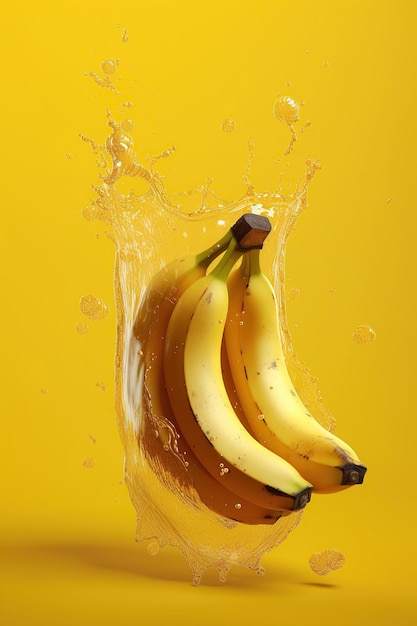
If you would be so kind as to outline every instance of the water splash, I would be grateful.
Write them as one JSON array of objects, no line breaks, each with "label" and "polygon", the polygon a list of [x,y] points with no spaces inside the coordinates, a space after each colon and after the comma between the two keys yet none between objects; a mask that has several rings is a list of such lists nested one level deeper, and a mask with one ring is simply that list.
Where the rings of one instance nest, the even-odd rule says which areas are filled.
[{"label": "water splash", "polygon": [[290,142],[283,156],[287,156],[293,151],[295,143],[297,140],[297,135],[295,129],[295,125],[300,119],[300,104],[291,97],[289,96],[281,96],[279,95],[274,103],[273,110],[275,117],[280,121],[286,123],[291,134]]},{"label": "water splash", "polygon": [[102,73],[102,75],[93,71],[85,72],[85,75],[91,77],[99,87],[108,89],[116,92],[116,88],[114,83],[112,79],[116,72],[118,66],[120,62],[119,59],[115,59],[111,60],[110,59],[102,62],[100,69]]},{"label": "water splash", "polygon": [[[144,358],[143,343],[150,326],[149,285],[154,275],[172,260],[199,252],[201,240],[210,243],[218,240],[242,214],[250,212],[268,216],[272,223],[272,231],[265,246],[265,268],[274,282],[278,298],[281,327],[288,368],[301,397],[327,429],[332,427],[333,418],[323,405],[316,383],[309,371],[295,356],[286,320],[285,269],[286,244],[298,218],[307,205],[307,187],[320,166],[318,162],[307,159],[304,177],[293,193],[285,196],[277,192],[256,192],[249,179],[251,163],[254,157],[254,144],[249,142],[249,163],[245,179],[248,188],[242,197],[231,202],[217,198],[211,188],[212,179],[199,189],[176,194],[168,194],[163,177],[154,169],[160,158],[169,158],[175,146],[153,157],[148,168],[141,163],[134,149],[134,141],[130,134],[134,124],[109,119],[110,133],[102,147],[83,136],[90,144],[102,167],[101,185],[95,187],[97,198],[85,213],[87,219],[97,219],[112,225],[116,252],[115,289],[117,317],[116,380],[116,408],[119,429],[125,452],[125,479],[137,516],[136,539],[152,541],[150,552],[167,545],[176,546],[187,559],[193,573],[193,584],[198,585],[206,568],[216,567],[221,580],[226,580],[228,570],[234,565],[246,566],[258,574],[265,573],[259,562],[263,555],[280,544],[299,523],[302,513],[294,512],[271,523],[246,524],[235,520],[244,512],[245,505],[238,500],[229,503],[224,516],[214,512],[200,500],[187,467],[187,459],[178,448],[178,433],[164,416],[152,414],[152,401],[144,384]],[[122,177],[139,178],[148,183],[148,191],[140,196],[133,191],[125,194],[118,191],[117,184]],[[224,467],[219,469],[225,474],[228,468]]]}]

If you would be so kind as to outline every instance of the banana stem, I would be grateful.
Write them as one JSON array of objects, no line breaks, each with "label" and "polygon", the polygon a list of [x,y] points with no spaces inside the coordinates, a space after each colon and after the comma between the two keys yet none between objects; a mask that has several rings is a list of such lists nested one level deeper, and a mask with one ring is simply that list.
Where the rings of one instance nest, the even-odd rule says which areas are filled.
[{"label": "banana stem", "polygon": [[261,273],[260,258],[260,249],[252,249],[247,255],[247,260],[245,269],[247,270],[247,273],[253,275]]},{"label": "banana stem", "polygon": [[196,255],[196,263],[206,268],[210,265],[213,260],[220,254],[226,250],[233,237],[233,233],[230,229],[227,233],[214,244],[205,250]]},{"label": "banana stem", "polygon": [[211,274],[220,280],[226,281],[233,267],[238,260],[244,252],[240,249],[239,244],[235,237],[233,235],[226,252],[223,257],[215,268],[213,270]]},{"label": "banana stem", "polygon": [[252,249],[247,252],[243,257],[241,266],[240,271],[242,276],[248,278],[262,272],[260,262],[260,249]]}]

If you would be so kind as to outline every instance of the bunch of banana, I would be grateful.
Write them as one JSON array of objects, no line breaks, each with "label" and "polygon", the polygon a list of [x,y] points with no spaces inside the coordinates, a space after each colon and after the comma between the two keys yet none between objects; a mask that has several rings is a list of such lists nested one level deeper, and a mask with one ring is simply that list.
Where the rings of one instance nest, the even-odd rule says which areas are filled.
[{"label": "bunch of banana", "polygon": [[[147,418],[143,425],[144,429],[140,434],[144,450],[152,462],[157,464],[171,475],[176,481],[180,491],[189,492],[190,485],[196,492],[199,498],[208,508],[222,516],[248,524],[272,524],[284,513],[276,508],[260,506],[242,497],[238,496],[219,480],[215,479],[193,453],[192,448],[182,434],[177,417],[172,408],[165,383],[164,368],[164,347],[169,322],[177,302],[190,285],[206,275],[207,267],[225,250],[234,235],[230,231],[213,246],[198,255],[177,260],[164,267],[156,276],[149,287],[147,296],[138,315],[135,330],[136,337],[141,342],[144,355],[144,395]],[[225,466],[219,457],[218,470]],[[152,317],[151,323],[146,321]]]},{"label": "bunch of banana", "polygon": [[[163,269],[152,282],[136,326],[136,336],[141,342],[144,355],[144,392],[148,431],[146,452],[186,488],[191,485],[203,503],[218,514],[248,524],[272,524],[281,516],[302,508],[309,502],[313,489],[320,492],[333,491],[362,481],[366,470],[351,448],[319,425],[303,406],[290,381],[282,352],[274,290],[258,266],[260,251],[272,226],[265,217],[248,214],[240,218],[219,242],[199,255],[175,261]],[[240,260],[240,267],[233,271]]]}]

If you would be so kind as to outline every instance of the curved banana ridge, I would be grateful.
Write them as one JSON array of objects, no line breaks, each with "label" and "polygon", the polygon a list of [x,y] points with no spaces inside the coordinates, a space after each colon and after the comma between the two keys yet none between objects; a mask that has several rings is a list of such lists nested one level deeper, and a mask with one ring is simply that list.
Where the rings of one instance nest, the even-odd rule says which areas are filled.
[{"label": "curved banana ridge", "polygon": [[[310,499],[312,487],[288,462],[269,450],[252,437],[239,420],[228,397],[222,374],[221,357],[222,338],[229,305],[227,277],[237,261],[248,248],[261,247],[270,227],[257,230],[260,223],[259,216],[250,215],[235,225],[233,238],[225,254],[214,270],[188,287],[179,299],[169,320],[164,349],[164,372],[168,396],[177,423],[184,438],[198,460],[215,479],[237,495],[261,507],[276,511],[290,511],[304,507]],[[255,227],[253,218],[257,218]]]},{"label": "curved banana ridge", "polygon": [[195,490],[199,498],[210,510],[223,517],[246,524],[273,524],[283,515],[282,511],[259,506],[236,494],[212,476],[198,460],[182,435],[179,425],[169,399],[165,383],[163,361],[164,343],[169,321],[177,301],[186,289],[205,274],[206,268],[224,250],[232,235],[231,231],[214,246],[199,255],[174,262],[165,268],[152,283],[149,293],[149,309],[152,319],[144,349],[145,374],[144,381],[146,416],[145,427],[142,436],[145,442],[144,448],[153,463],[157,464],[172,476],[182,492],[189,493]]},{"label": "curved banana ridge", "polygon": [[229,365],[237,395],[254,437],[263,445],[285,459],[299,471],[301,475],[313,485],[315,492],[326,493],[337,491],[362,482],[366,471],[354,450],[343,441],[322,427],[306,408],[295,390],[287,369],[282,345],[277,304],[274,289],[260,267],[260,251],[256,249],[246,253],[240,266],[228,279],[229,307],[225,332],[225,341]]}]

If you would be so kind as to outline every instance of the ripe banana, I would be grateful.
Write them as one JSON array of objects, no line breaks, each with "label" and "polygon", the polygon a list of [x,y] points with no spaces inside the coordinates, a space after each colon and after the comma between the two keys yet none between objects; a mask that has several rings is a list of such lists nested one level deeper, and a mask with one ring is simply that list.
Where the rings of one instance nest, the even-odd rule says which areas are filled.
[{"label": "ripe banana", "polygon": [[152,280],[145,293],[137,314],[133,332],[143,348],[146,343],[150,326],[161,302],[169,291],[175,302],[178,298],[177,293],[181,286],[185,287],[206,274],[207,269],[211,262],[217,258],[227,247],[233,235],[230,229],[224,236],[213,245],[196,255],[192,255],[175,260],[163,267]]},{"label": "ripe banana", "polygon": [[[228,308],[227,277],[246,247],[261,246],[266,232],[257,238],[256,229],[251,227],[243,237],[238,228],[233,231],[239,238],[233,238],[225,255],[212,272],[190,285],[177,302],[168,326],[164,351],[164,371],[168,394],[177,422],[185,439],[201,463],[218,481],[236,494],[262,507],[274,510],[290,511],[304,507],[309,502],[312,487],[291,465],[256,441],[241,424],[232,407],[223,382],[221,366],[221,344]],[[254,221],[259,224],[266,218],[250,215],[246,223]]]},{"label": "ripe banana", "polygon": [[[152,317],[143,351],[145,364],[144,391],[146,425],[142,435],[145,453],[162,475],[168,473],[178,485],[178,491],[185,496],[196,491],[201,501],[211,510],[224,517],[247,524],[273,524],[283,513],[261,507],[237,496],[209,474],[195,456],[183,437],[170,403],[165,384],[163,365],[164,342],[170,317],[177,301],[187,287],[204,275],[207,267],[225,248],[232,236],[231,230],[216,245],[196,256],[175,261],[164,268],[152,282],[148,294],[148,304],[147,309]],[[136,329],[140,332],[139,322]]]},{"label": "ripe banana", "polygon": [[283,352],[275,293],[271,284],[261,269],[259,249],[246,253],[240,267],[229,277],[228,284],[230,305],[225,331],[225,340],[230,368],[238,396],[254,437],[265,446],[284,458],[296,468],[304,478],[312,484],[315,492],[328,493],[337,491],[362,482],[366,471],[353,449],[318,423],[303,404],[294,388],[287,369]]}]

